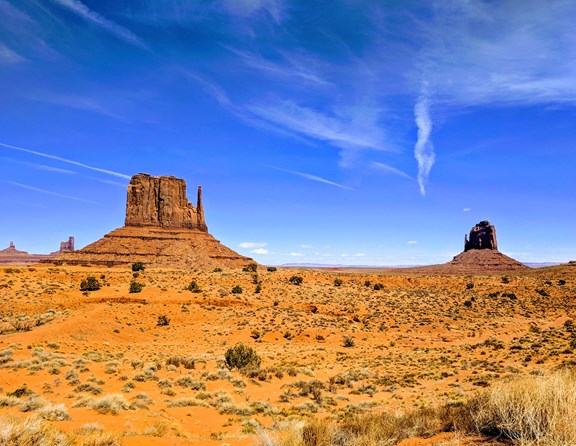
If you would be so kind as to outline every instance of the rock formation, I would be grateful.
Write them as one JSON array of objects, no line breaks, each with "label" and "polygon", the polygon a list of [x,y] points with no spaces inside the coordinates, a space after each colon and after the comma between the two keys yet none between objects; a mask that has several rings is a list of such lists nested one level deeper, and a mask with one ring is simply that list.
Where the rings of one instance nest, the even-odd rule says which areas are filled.
[{"label": "rock formation", "polygon": [[147,265],[176,268],[242,267],[253,260],[240,255],[222,244],[208,233],[202,202],[202,188],[198,187],[197,206],[193,206],[186,197],[186,185],[184,180],[169,176],[156,177],[141,173],[132,177],[127,192],[125,226],[112,231],[99,240],[78,251],[61,253],[56,259],[55,263],[78,264],[91,264],[109,266],[142,262]]},{"label": "rock formation", "polygon": [[196,209],[188,200],[186,194],[186,185],[184,180],[169,176],[154,177],[147,174],[137,174],[131,178],[127,193],[126,213],[125,226],[134,226],[138,227],[145,226],[160,227],[170,229],[197,229],[207,233],[207,228],[204,218],[202,203],[202,194],[201,187],[198,188],[198,200]]},{"label": "rock formation", "polygon": [[9,265],[9,264],[16,265],[16,264],[20,265],[33,264],[48,260],[61,252],[63,247],[68,247],[70,243],[73,250],[74,245],[74,238],[70,237],[68,242],[62,242],[60,246],[60,251],[54,252],[50,254],[29,254],[29,252],[17,250],[13,242],[11,241],[8,248],[0,250],[0,264]]},{"label": "rock formation", "polygon": [[75,240],[73,236],[69,237],[68,241],[64,241],[60,243],[60,248],[59,252],[74,251],[75,248],[74,247]]},{"label": "rock formation", "polygon": [[494,225],[491,225],[489,221],[485,220],[477,224],[471,229],[469,238],[465,234],[464,252],[476,249],[486,249],[497,250],[496,230]]},{"label": "rock formation", "polygon": [[508,256],[498,251],[498,247],[496,237],[496,228],[486,220],[480,222],[471,229],[469,238],[465,235],[465,242],[464,251],[456,256],[449,262],[444,264],[410,268],[409,270],[415,272],[420,272],[432,274],[473,274],[494,273],[517,270],[527,269],[527,266]]}]

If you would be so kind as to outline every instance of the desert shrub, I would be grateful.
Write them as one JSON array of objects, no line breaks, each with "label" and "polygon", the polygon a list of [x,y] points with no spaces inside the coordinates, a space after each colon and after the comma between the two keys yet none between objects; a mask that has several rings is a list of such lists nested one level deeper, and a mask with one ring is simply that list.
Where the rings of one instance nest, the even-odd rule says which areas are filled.
[{"label": "desert shrub", "polygon": [[187,290],[193,292],[193,293],[197,293],[201,292],[201,290],[199,286],[195,280],[192,280],[189,285],[188,284]]},{"label": "desert shrub", "polygon": [[74,407],[82,407],[86,405],[93,409],[101,414],[108,414],[117,415],[123,410],[127,410],[131,407],[127,402],[122,395],[116,394],[112,394],[94,400],[90,400],[84,403],[77,403]]},{"label": "desert shrub", "polygon": [[353,337],[349,335],[344,335],[342,339],[342,343],[344,347],[348,348],[356,346],[355,345],[355,341]]},{"label": "desert shrub", "polygon": [[5,394],[9,397],[21,398],[23,396],[27,396],[33,394],[33,392],[24,384],[17,388],[13,391],[12,392],[8,392]]},{"label": "desert shrub", "polygon": [[160,315],[159,317],[158,315],[157,326],[168,326],[170,323],[170,319],[168,316],[164,315]]},{"label": "desert shrub", "polygon": [[167,365],[173,365],[178,368],[181,364],[185,369],[194,369],[195,367],[195,360],[191,358],[187,358],[180,356],[170,356],[166,362]]},{"label": "desert shrub", "polygon": [[467,283],[466,288],[469,289],[473,289],[474,287],[474,283]]},{"label": "desert shrub", "polygon": [[132,265],[132,270],[133,272],[137,272],[144,271],[145,269],[145,267],[143,263],[141,262],[137,262],[133,264]]},{"label": "desert shrub", "polygon": [[261,363],[261,359],[253,348],[242,343],[238,343],[233,347],[228,349],[225,354],[225,360],[226,366],[230,369],[236,368],[239,369],[243,369],[248,367],[259,368]]},{"label": "desert shrub", "polygon": [[343,284],[343,280],[339,278],[336,278],[334,281],[334,286],[341,286]]},{"label": "desert shrub", "polygon": [[510,278],[508,276],[504,276],[501,278],[501,282],[506,284],[509,283],[510,283]]},{"label": "desert shrub", "polygon": [[232,294],[242,294],[243,290],[243,289],[240,285],[236,285],[231,289]]},{"label": "desert shrub", "polygon": [[373,289],[377,291],[380,290],[384,289],[384,285],[380,283],[376,283],[375,285],[374,283]]},{"label": "desert shrub", "polygon": [[48,422],[40,418],[32,417],[23,420],[15,418],[0,417],[0,444],[10,446],[14,445],[47,446],[70,446],[74,443],[67,435],[59,431]]},{"label": "desert shrub", "polygon": [[215,272],[221,272],[223,271],[222,268],[218,267],[217,267],[212,271]]},{"label": "desert shrub", "polygon": [[272,266],[268,266],[270,267],[267,267],[267,271],[270,272],[275,272],[277,271],[277,267]]},{"label": "desert shrub", "polygon": [[132,281],[130,282],[129,293],[140,293],[142,290],[144,286],[145,285],[141,283],[136,281]]},{"label": "desert shrub", "polygon": [[175,384],[181,387],[188,388],[195,390],[199,390],[203,391],[206,390],[206,383],[202,381],[198,381],[193,379],[193,377],[189,375],[185,375],[176,380]]},{"label": "desert shrub", "polygon": [[301,285],[303,282],[303,278],[300,276],[294,275],[289,278],[289,282],[294,285]]},{"label": "desert shrub", "polygon": [[257,284],[255,288],[254,293],[257,294],[261,293],[262,288],[260,284]]},{"label": "desert shrub", "polygon": [[256,272],[258,267],[257,263],[253,262],[251,263],[250,263],[245,267],[243,269],[244,272]]},{"label": "desert shrub", "polygon": [[372,285],[370,280],[366,280],[364,283],[364,286],[367,287],[371,287],[371,285]]},{"label": "desert shrub", "polygon": [[100,289],[101,285],[99,281],[93,276],[90,276],[85,279],[81,281],[80,288],[81,291],[95,291]]},{"label": "desert shrub", "polygon": [[46,420],[53,421],[60,421],[69,420],[70,416],[66,407],[64,404],[57,404],[55,405],[48,405],[42,408],[38,411],[38,415],[42,418]]}]

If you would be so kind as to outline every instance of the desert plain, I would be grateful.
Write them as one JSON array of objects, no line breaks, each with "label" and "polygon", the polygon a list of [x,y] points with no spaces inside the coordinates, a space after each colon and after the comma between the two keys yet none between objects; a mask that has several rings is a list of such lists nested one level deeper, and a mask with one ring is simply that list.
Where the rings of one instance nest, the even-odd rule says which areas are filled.
[{"label": "desert plain", "polygon": [[[215,270],[152,268],[134,272],[128,264],[120,267],[39,265],[0,267],[0,417],[13,420],[40,419],[56,432],[64,432],[78,444],[167,445],[248,445],[276,438],[292,423],[315,418],[341,420],[371,412],[396,414],[464,402],[497,383],[517,376],[541,376],[574,365],[576,301],[576,266],[571,264],[507,272],[456,274],[433,274],[419,269],[306,269],[257,266],[256,271],[221,268]],[[239,343],[252,347],[261,360],[260,366],[239,370],[226,363],[225,353]],[[480,440],[447,433],[427,439],[400,440],[403,445],[477,444]],[[81,283],[91,276],[101,285],[96,291],[81,291]],[[140,292],[129,292],[132,281],[143,285]]]}]

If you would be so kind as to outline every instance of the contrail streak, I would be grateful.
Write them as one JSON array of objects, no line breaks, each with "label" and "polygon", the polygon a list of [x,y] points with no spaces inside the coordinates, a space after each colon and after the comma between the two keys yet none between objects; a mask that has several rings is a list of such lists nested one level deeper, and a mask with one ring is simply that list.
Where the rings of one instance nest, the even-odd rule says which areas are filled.
[{"label": "contrail streak", "polygon": [[94,171],[125,179],[130,179],[131,177],[127,175],[109,170],[91,166],[80,162],[63,158],[57,156],[44,153],[27,149],[20,147],[7,144],[0,142],[0,146],[11,149],[23,152],[32,154],[46,158],[55,160],[69,164],[85,168]]},{"label": "contrail streak", "polygon": [[418,139],[413,152],[418,164],[418,174],[417,178],[421,193],[424,197],[426,193],[425,185],[428,179],[431,169],[435,162],[435,155],[433,143],[429,140],[433,125],[430,115],[430,105],[429,94],[424,87],[414,109],[415,121],[418,128]]}]

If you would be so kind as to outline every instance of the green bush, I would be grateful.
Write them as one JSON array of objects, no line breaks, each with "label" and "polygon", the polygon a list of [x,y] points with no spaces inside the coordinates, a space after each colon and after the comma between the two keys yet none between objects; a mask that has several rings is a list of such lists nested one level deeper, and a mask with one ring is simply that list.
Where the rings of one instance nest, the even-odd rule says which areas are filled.
[{"label": "green bush", "polygon": [[277,268],[273,266],[269,266],[268,268],[267,266],[267,271],[270,272],[276,272],[277,270]]},{"label": "green bush", "polygon": [[188,286],[187,289],[192,292],[197,293],[201,292],[201,290],[199,286],[195,280],[192,280]]},{"label": "green bush", "polygon": [[159,316],[158,317],[157,326],[168,326],[170,323],[170,318],[165,315],[161,315]]},{"label": "green bush", "polygon": [[243,369],[248,367],[255,368],[259,368],[261,363],[261,359],[253,348],[242,343],[238,343],[233,347],[228,349],[225,354],[225,358],[226,366],[230,369],[236,368],[239,369]]},{"label": "green bush", "polygon": [[242,294],[243,290],[241,286],[240,285],[236,285],[231,289],[232,294]]},{"label": "green bush", "polygon": [[140,293],[142,290],[144,286],[144,284],[135,281],[131,281],[129,291],[129,293]]},{"label": "green bush", "polygon": [[250,263],[244,268],[243,269],[244,272],[256,272],[258,267],[257,263],[251,262],[253,263]]},{"label": "green bush", "polygon": [[81,281],[80,288],[81,291],[95,291],[100,289],[101,285],[99,281],[93,276],[89,276],[84,280]]},{"label": "green bush", "polygon": [[301,285],[303,282],[303,278],[300,276],[294,275],[290,277],[289,282],[292,284],[297,285]]},{"label": "green bush", "polygon": [[380,283],[375,283],[373,289],[376,290],[382,290],[384,287],[384,285]]},{"label": "green bush", "polygon": [[135,272],[144,271],[145,267],[143,263],[141,262],[137,262],[132,265],[132,271]]},{"label": "green bush", "polygon": [[221,272],[223,271],[222,268],[218,267],[217,267],[212,271],[215,272]]},{"label": "green bush", "polygon": [[343,280],[339,278],[336,278],[334,281],[334,286],[337,286],[338,287],[342,285],[343,284]]}]

